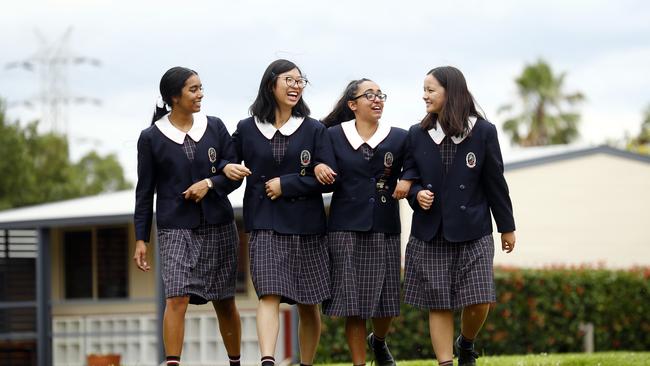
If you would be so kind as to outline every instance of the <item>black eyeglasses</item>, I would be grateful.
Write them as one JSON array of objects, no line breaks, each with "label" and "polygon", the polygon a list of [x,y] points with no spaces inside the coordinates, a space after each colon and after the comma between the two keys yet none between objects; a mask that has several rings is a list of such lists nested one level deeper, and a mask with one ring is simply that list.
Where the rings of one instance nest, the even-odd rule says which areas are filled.
[{"label": "black eyeglasses", "polygon": [[308,85],[308,80],[305,78],[295,79],[290,76],[286,76],[288,77],[284,77],[285,82],[288,87],[293,87],[304,88]]},{"label": "black eyeglasses", "polygon": [[351,99],[355,100],[364,96],[365,96],[366,99],[370,101],[375,101],[373,100],[378,99],[380,101],[386,101],[388,95],[384,93],[378,94],[372,92],[369,92],[362,94]]}]

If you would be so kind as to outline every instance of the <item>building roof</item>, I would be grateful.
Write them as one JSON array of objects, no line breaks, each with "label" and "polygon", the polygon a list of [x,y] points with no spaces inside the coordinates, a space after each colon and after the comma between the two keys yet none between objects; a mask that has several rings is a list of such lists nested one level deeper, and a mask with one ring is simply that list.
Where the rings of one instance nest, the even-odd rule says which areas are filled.
[{"label": "building roof", "polygon": [[[99,195],[0,211],[0,228],[9,228],[13,229],[43,227],[93,225],[131,222],[135,201],[135,193],[132,189],[118,192],[99,194]],[[650,157],[606,146],[555,145],[542,147],[513,149],[504,155],[505,170],[507,171],[557,162],[595,154],[606,154],[650,164]],[[244,192],[244,185],[230,194],[229,198],[235,210],[241,212]]]},{"label": "building roof", "polygon": [[[44,227],[67,226],[97,225],[130,222],[132,220],[135,204],[135,189],[127,190],[90,196],[0,211],[0,229],[14,229]],[[228,196],[235,210],[240,212],[243,200],[244,185]]]}]

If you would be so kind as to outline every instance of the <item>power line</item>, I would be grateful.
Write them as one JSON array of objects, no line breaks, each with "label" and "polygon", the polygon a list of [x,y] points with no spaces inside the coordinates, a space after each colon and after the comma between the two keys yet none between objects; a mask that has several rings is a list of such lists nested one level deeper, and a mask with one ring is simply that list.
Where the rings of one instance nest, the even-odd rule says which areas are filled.
[{"label": "power line", "polygon": [[31,72],[38,73],[40,86],[38,94],[34,97],[11,103],[7,106],[22,105],[29,108],[39,105],[41,112],[41,121],[45,126],[49,126],[52,131],[67,133],[69,106],[77,104],[86,104],[101,105],[101,100],[97,98],[73,95],[70,91],[69,82],[69,72],[71,67],[87,64],[96,67],[101,67],[100,59],[77,55],[72,52],[69,46],[73,28],[69,26],[62,36],[51,42],[37,29],[34,31],[39,43],[38,51],[32,56],[28,58],[7,63],[4,69],[21,69]]}]

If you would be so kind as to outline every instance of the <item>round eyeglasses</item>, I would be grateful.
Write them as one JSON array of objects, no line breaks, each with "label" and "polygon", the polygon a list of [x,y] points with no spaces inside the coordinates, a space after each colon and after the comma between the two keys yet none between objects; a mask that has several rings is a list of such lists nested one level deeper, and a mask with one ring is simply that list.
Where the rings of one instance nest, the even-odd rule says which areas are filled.
[{"label": "round eyeglasses", "polygon": [[308,85],[308,80],[305,78],[295,79],[290,76],[286,76],[288,77],[284,77],[285,82],[288,87],[293,87],[304,88]]}]

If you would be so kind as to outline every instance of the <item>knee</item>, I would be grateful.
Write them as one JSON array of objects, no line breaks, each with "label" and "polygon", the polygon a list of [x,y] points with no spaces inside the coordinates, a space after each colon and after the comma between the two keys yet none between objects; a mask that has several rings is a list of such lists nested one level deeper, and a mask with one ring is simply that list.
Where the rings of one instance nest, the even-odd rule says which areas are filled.
[{"label": "knee", "polygon": [[166,310],[168,310],[176,313],[180,312],[184,313],[186,310],[188,306],[189,301],[189,297],[174,297],[166,299]]},{"label": "knee", "polygon": [[238,311],[233,297],[228,299],[217,301],[213,301],[213,305],[217,313],[222,316],[232,317],[237,315]]},{"label": "knee", "polygon": [[477,315],[484,314],[488,312],[490,308],[490,303],[485,303],[487,304],[476,304],[468,306],[463,309],[464,312],[467,312],[472,315]]},{"label": "knee", "polygon": [[319,310],[318,305],[314,305],[298,304],[298,310],[300,318],[320,319],[320,314]]}]

